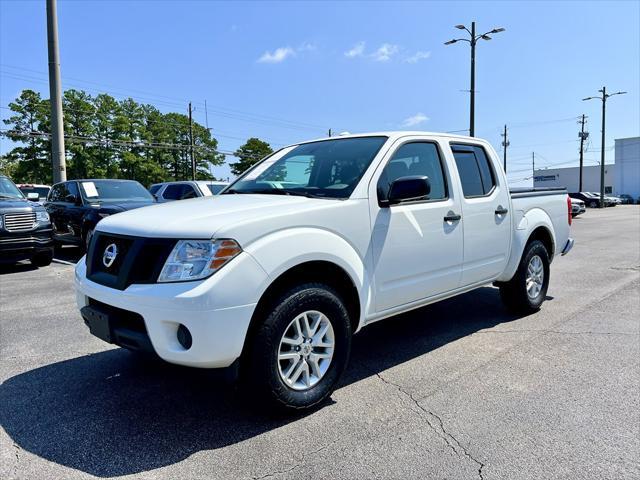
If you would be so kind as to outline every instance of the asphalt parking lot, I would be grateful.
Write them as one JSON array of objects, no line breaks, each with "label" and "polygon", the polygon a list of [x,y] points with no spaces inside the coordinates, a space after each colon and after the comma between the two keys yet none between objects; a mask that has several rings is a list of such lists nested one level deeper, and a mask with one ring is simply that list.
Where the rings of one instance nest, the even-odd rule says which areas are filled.
[{"label": "asphalt parking lot", "polygon": [[[640,478],[640,206],[620,206],[603,210],[591,210],[574,221],[572,235],[577,241],[572,253],[553,262],[549,298],[539,313],[520,318],[505,313],[495,288],[486,288],[372,325],[355,338],[351,364],[340,387],[320,410],[296,417],[270,417],[240,405],[236,391],[213,373],[141,360],[127,351],[109,346],[89,334],[75,308],[72,265],[57,263],[39,270],[23,264],[0,271],[0,478],[78,478],[132,476],[143,478],[296,478],[470,479],[579,478],[617,479]],[[75,261],[74,249],[63,249],[62,260]]]}]

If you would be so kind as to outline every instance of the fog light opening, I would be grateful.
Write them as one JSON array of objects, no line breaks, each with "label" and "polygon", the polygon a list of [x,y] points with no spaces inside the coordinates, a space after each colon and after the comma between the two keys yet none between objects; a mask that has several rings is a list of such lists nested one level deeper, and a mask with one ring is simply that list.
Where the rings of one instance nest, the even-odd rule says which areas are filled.
[{"label": "fog light opening", "polygon": [[187,351],[192,345],[192,337],[190,332],[187,327],[182,324],[180,324],[177,331],[177,339],[181,346]]}]

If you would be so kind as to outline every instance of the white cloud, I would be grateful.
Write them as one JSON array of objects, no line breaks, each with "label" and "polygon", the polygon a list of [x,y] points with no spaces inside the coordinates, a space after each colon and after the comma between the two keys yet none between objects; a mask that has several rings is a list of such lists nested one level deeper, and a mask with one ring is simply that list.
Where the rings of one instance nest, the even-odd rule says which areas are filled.
[{"label": "white cloud", "polygon": [[257,61],[260,63],[280,63],[289,57],[295,55],[295,51],[290,47],[287,46],[278,48],[272,52],[266,51]]},{"label": "white cloud", "polygon": [[430,57],[431,53],[430,51],[417,51],[415,54],[405,59],[405,62],[409,63],[414,64],[420,61],[420,60],[427,59]]},{"label": "white cloud", "polygon": [[365,47],[365,41],[361,41],[356,44],[349,50],[344,53],[345,56],[349,58],[353,58],[358,57],[363,55]]},{"label": "white cloud", "polygon": [[376,61],[385,62],[391,59],[392,56],[396,54],[399,50],[398,46],[393,44],[385,43],[378,48],[371,56]]},{"label": "white cloud", "polygon": [[402,127],[411,127],[416,126],[429,120],[429,118],[425,115],[424,114],[419,112],[414,115],[407,118],[401,123]]}]

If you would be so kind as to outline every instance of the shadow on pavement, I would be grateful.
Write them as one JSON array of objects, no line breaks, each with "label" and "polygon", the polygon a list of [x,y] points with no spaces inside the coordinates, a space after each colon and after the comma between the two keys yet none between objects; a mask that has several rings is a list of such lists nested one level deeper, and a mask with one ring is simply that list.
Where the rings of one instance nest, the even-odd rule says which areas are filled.
[{"label": "shadow on pavement", "polygon": [[[97,476],[106,477],[140,473],[176,463],[199,451],[223,448],[282,426],[301,417],[271,417],[239,406],[235,390],[222,382],[210,371],[184,368],[158,362],[137,361],[135,356],[120,348],[52,364],[14,376],[0,386],[0,424],[18,446],[47,460]],[[428,353],[442,346],[480,330],[516,319],[502,308],[496,288],[482,288],[474,292],[383,321],[369,327],[355,337],[352,358],[341,386],[350,384]]]}]

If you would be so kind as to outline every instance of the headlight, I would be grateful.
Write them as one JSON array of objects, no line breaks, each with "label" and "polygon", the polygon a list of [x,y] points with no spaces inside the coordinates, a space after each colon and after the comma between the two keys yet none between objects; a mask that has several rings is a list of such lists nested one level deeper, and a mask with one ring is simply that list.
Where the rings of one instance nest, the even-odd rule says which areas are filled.
[{"label": "headlight", "polygon": [[98,215],[100,218],[104,218],[109,216],[112,214],[108,213],[98,213]]},{"label": "headlight", "polygon": [[49,214],[45,211],[37,211],[36,214],[36,218],[37,222],[46,223],[50,221],[50,219]]},{"label": "headlight", "polygon": [[167,259],[159,276],[158,282],[171,282],[197,280],[209,277],[241,252],[241,248],[235,240],[227,239],[220,239],[216,240],[179,240]]}]

